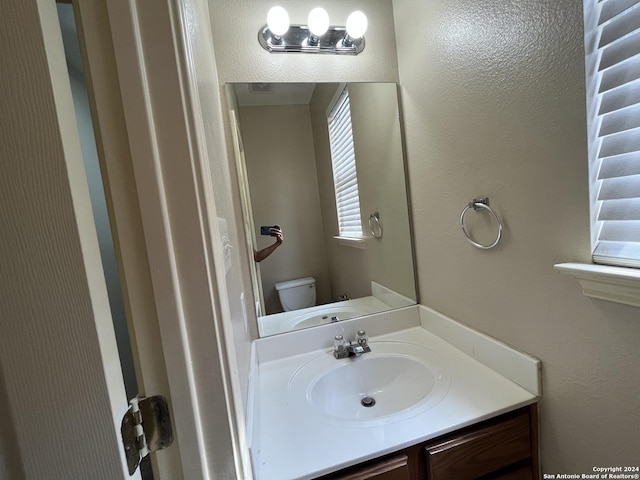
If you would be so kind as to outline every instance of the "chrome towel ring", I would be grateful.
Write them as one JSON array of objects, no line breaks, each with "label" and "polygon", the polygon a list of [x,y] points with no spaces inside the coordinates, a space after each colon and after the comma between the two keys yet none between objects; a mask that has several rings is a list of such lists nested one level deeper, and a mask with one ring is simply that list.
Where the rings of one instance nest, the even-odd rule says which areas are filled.
[{"label": "chrome towel ring", "polygon": [[369,216],[369,226],[372,236],[377,239],[381,238],[383,233],[382,226],[380,222],[380,217],[379,212],[375,212]]},{"label": "chrome towel ring", "polygon": [[[495,247],[501,239],[503,228],[502,222],[496,213],[489,205],[489,197],[474,198],[462,211],[460,215],[460,225],[465,236],[470,243],[477,248],[487,250]],[[464,224],[464,217],[469,209],[473,209],[474,211],[485,210],[489,212],[495,219],[498,229],[497,235],[495,241],[489,245],[484,245],[474,241],[469,234]]]}]

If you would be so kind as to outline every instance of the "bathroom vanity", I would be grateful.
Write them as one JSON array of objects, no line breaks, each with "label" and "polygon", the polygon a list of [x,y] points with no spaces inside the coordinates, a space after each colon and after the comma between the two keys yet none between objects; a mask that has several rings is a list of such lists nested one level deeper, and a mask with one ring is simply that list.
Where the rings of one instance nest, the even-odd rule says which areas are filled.
[{"label": "bathroom vanity", "polygon": [[534,404],[443,436],[319,478],[323,480],[451,480],[471,480],[479,478],[489,478],[493,480],[533,480],[539,478],[537,447],[537,406]]},{"label": "bathroom vanity", "polygon": [[[332,479],[366,479],[387,480],[450,479],[463,480],[468,478],[531,479],[537,477],[537,403],[540,393],[540,362],[501,343],[422,306],[414,306],[259,340],[254,343],[249,413],[249,438],[255,478],[259,480]],[[338,335],[355,342],[358,330],[366,330],[371,352],[339,359],[334,357],[334,338]]]}]

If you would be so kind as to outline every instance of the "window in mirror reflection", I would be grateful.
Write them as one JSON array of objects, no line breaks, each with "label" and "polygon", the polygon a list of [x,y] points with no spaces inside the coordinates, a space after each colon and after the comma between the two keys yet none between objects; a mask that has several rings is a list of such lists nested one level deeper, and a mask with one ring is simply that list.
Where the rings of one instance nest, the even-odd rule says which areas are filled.
[{"label": "window in mirror reflection", "polygon": [[339,237],[359,238],[363,236],[361,223],[360,206],[353,139],[353,135],[348,90],[346,86],[338,91],[335,100],[329,106],[327,113],[327,118],[336,203],[339,231]]}]

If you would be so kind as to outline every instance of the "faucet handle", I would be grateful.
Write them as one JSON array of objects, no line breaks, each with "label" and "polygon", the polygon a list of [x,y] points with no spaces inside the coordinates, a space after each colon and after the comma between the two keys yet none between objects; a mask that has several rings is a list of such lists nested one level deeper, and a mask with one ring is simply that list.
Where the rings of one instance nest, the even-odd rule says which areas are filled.
[{"label": "faucet handle", "polygon": [[368,339],[365,331],[360,329],[357,333],[356,340],[357,338],[357,343],[362,346],[366,346],[368,342]]},{"label": "faucet handle", "polygon": [[334,351],[333,353],[335,358],[338,359],[349,357],[349,353],[347,349],[346,342],[342,335],[336,335],[334,339]]}]

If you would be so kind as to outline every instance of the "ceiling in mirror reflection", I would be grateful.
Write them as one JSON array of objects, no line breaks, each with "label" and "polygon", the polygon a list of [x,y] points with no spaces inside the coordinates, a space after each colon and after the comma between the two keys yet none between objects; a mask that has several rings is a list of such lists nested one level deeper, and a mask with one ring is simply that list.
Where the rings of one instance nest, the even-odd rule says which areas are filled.
[{"label": "ceiling in mirror reflection", "polygon": [[[260,335],[264,336],[379,312],[414,304],[417,300],[405,174],[405,165],[399,116],[397,86],[391,83],[351,83],[346,86],[349,98],[355,162],[363,235],[357,239],[339,238],[332,158],[327,122],[330,106],[345,85],[336,83],[298,84],[261,83],[257,84],[230,84],[227,88],[234,132],[236,158],[249,252],[261,250],[273,244],[275,238],[261,234],[260,226],[282,226],[284,240],[266,259],[251,265]],[[370,226],[370,216],[377,214],[374,232]],[[378,226],[385,233],[376,239]]]},{"label": "ceiling in mirror reflection", "polygon": [[250,84],[235,84],[234,89],[239,107],[255,106],[296,105],[309,105],[315,88],[315,83],[252,83]]}]

